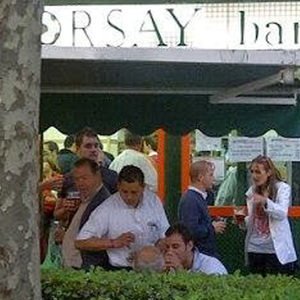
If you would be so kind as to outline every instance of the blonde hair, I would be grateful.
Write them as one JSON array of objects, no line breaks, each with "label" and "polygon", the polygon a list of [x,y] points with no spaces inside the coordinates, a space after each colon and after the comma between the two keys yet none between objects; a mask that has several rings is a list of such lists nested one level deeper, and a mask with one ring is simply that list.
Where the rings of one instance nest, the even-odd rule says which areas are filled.
[{"label": "blonde hair", "polygon": [[193,162],[190,167],[190,173],[189,171],[190,178],[192,182],[196,182],[198,178],[199,175],[205,175],[208,171],[212,169],[213,170],[215,169],[215,165],[212,162],[204,160],[198,160],[194,162]]}]

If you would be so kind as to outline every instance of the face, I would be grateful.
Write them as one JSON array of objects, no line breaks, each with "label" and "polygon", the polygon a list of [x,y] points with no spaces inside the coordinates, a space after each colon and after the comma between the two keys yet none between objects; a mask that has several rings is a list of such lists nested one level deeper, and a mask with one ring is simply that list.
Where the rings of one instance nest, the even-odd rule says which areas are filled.
[{"label": "face", "polygon": [[85,158],[89,158],[97,162],[100,151],[101,151],[99,142],[97,138],[96,137],[92,137],[84,136],[81,144],[77,149],[77,151],[80,157]]},{"label": "face", "polygon": [[267,183],[268,179],[271,174],[270,171],[266,171],[263,165],[262,164],[254,163],[251,166],[250,170],[252,175],[252,179],[255,186],[261,186]]},{"label": "face", "polygon": [[214,173],[214,169],[211,167],[209,167],[207,171],[204,175],[200,175],[201,177],[202,183],[205,189],[210,190],[208,189],[212,189],[215,180]]},{"label": "face", "polygon": [[145,154],[149,154],[150,152],[150,148],[144,140],[143,145],[142,151],[143,150],[142,152]]},{"label": "face", "polygon": [[52,151],[49,149],[49,145],[48,144],[44,144],[43,147],[43,157],[44,159],[47,158],[51,160],[52,161],[56,161],[57,156],[55,151],[50,152]]},{"label": "face", "polygon": [[142,199],[144,188],[144,186],[140,184],[140,183],[136,181],[131,183],[129,183],[125,181],[120,181],[122,182],[118,184],[118,190],[121,196],[121,197],[126,204],[134,207],[138,205],[139,201]]},{"label": "face", "polygon": [[171,252],[176,255],[176,256],[184,261],[191,250],[192,250],[193,246],[193,242],[191,241],[190,241],[186,244],[180,234],[175,233],[170,236],[165,238],[165,246],[164,244],[165,250],[165,254]]},{"label": "face", "polygon": [[77,188],[81,194],[82,198],[86,198],[90,196],[90,195],[94,193],[101,183],[101,181],[100,177],[98,173],[94,174],[93,173],[89,165],[83,165],[79,167],[74,169],[73,177]]}]

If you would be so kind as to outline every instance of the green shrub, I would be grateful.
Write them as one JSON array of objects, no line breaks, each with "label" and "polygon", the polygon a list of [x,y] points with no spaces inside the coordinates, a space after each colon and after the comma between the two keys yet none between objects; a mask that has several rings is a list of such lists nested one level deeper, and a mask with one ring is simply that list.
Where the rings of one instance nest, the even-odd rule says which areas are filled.
[{"label": "green shrub", "polygon": [[300,280],[295,278],[280,275],[276,276],[269,276],[265,278],[256,275],[242,276],[237,271],[235,274],[226,276],[209,276],[202,274],[195,274],[183,272],[166,274],[139,274],[132,272],[121,271],[115,272],[105,272],[100,269],[96,269],[88,273],[81,271],[76,271],[51,268],[42,268],[42,291],[44,300],[83,300],[87,299],[92,300],[128,300],[132,299],[137,300],[159,300],[163,299],[174,300],[184,299],[185,300],[213,300],[217,299],[228,300],[239,300],[243,299],[252,300],[289,300],[300,299]]}]

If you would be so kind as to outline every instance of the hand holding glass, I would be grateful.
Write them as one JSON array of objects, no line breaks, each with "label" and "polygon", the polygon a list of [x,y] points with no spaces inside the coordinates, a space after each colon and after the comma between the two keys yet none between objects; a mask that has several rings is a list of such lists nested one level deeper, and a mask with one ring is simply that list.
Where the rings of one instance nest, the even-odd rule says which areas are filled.
[{"label": "hand holding glass", "polygon": [[80,196],[80,192],[76,191],[72,191],[68,192],[67,196],[64,202],[64,207],[69,211],[76,211],[78,208],[81,202],[80,203],[81,198]]},{"label": "hand holding glass", "polygon": [[238,225],[242,225],[244,223],[246,215],[246,211],[244,207],[242,206],[234,206],[234,214],[233,219],[235,224]]}]

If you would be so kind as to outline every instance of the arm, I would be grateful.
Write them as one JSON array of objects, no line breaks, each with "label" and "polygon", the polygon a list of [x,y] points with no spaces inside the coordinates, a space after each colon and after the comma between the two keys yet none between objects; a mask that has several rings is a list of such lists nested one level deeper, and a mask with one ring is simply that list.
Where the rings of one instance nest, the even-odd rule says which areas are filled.
[{"label": "arm", "polygon": [[80,201],[66,200],[67,199],[58,198],[56,204],[54,211],[54,216],[56,220],[68,220],[71,214],[76,212],[81,203]]},{"label": "arm", "polygon": [[265,211],[265,212],[271,216],[275,219],[282,220],[287,217],[288,212],[288,208],[290,204],[291,196],[291,190],[290,186],[284,183],[282,183],[279,188],[277,192],[276,202],[271,201],[273,200],[268,199],[266,200]]},{"label": "arm", "polygon": [[68,218],[67,217],[67,213],[63,205],[63,200],[62,198],[58,198],[56,202],[56,205],[54,211],[54,216],[56,220],[60,220]]},{"label": "arm", "polygon": [[186,198],[186,199],[181,200],[180,209],[179,207],[180,222],[181,222],[186,226],[187,226],[192,233],[196,239],[201,239],[205,238],[209,235],[211,230],[213,230],[212,227],[211,223],[203,224],[199,224],[199,219],[203,218],[204,217],[204,213],[203,209],[199,206],[196,200],[198,199],[190,199]]},{"label": "arm", "polygon": [[46,190],[58,190],[58,191],[62,188],[63,182],[63,178],[61,175],[57,175],[50,178],[51,179],[43,180],[43,181],[39,183],[39,188],[40,192],[42,192]]},{"label": "arm", "polygon": [[123,233],[122,235],[115,239],[100,238],[94,237],[83,240],[78,240],[78,238],[75,242],[75,247],[82,251],[93,251],[95,252],[103,250],[113,249],[117,248],[121,248],[125,246],[129,246],[133,241],[134,243],[134,236],[132,233],[128,232],[127,233]]},{"label": "arm", "polygon": [[111,249],[116,248],[121,248],[127,246],[134,242],[135,235],[130,232],[123,233],[115,239],[110,239],[106,237],[109,235],[109,223],[110,215],[112,211],[112,207],[106,206],[103,207],[103,204],[96,208],[90,216],[88,220],[84,225],[80,231],[77,237],[75,242],[75,246],[80,250],[87,251],[98,251]]},{"label": "arm", "polygon": [[251,225],[252,221],[251,221],[253,214],[253,205],[251,200],[253,196],[253,187],[251,186],[246,193],[246,199],[247,211],[244,224],[240,225],[240,228],[244,230],[248,230]]}]

